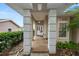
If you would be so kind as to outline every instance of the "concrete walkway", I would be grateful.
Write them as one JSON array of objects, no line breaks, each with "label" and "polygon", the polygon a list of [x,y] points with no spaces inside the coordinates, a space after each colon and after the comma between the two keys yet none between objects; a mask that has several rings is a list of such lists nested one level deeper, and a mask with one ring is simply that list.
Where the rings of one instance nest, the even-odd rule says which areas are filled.
[{"label": "concrete walkway", "polygon": [[39,53],[47,53],[48,51],[48,41],[43,39],[44,40],[36,40],[32,41],[32,52],[33,52],[36,53],[34,52]]}]

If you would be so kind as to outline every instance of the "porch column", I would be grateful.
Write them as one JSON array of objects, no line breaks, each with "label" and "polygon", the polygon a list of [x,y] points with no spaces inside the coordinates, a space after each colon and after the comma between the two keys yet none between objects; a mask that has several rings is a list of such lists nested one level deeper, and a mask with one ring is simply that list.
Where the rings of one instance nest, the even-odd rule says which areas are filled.
[{"label": "porch column", "polygon": [[32,40],[33,36],[32,38],[33,34],[32,23],[31,14],[30,10],[24,10],[24,36],[23,45],[24,51],[24,55],[30,55],[31,51],[32,44]]},{"label": "porch column", "polygon": [[49,9],[48,22],[48,45],[49,55],[55,54],[56,52],[56,38],[57,40],[56,33],[56,10],[51,9],[50,11]]}]

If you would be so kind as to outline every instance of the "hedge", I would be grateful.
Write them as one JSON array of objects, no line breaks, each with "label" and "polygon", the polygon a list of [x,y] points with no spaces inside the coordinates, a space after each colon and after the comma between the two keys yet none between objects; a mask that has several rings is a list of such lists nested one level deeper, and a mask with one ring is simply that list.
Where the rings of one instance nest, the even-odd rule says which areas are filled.
[{"label": "hedge", "polygon": [[14,47],[12,46],[19,42],[23,40],[23,32],[19,31],[17,32],[1,32],[0,35],[0,52],[4,51],[4,50]]}]

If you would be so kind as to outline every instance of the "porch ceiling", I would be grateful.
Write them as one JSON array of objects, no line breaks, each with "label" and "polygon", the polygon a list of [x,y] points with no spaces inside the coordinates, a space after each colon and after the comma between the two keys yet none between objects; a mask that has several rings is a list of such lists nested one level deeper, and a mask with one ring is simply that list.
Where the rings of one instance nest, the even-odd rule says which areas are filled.
[{"label": "porch ceiling", "polygon": [[[56,9],[57,12],[57,16],[62,15],[64,14],[64,10],[70,6],[70,5],[73,5],[71,3],[47,3],[45,4],[45,3],[43,4],[43,3],[41,3],[43,7],[44,8],[44,5],[47,11],[48,9]],[[25,10],[25,9],[31,9],[31,10],[34,10],[35,8],[34,7],[35,5],[38,5],[38,3],[37,4],[34,4],[34,3],[32,4],[32,3],[7,3],[7,5],[8,5],[14,9],[22,15],[24,14],[24,11],[23,10]],[[46,5],[46,6],[45,5]],[[37,9],[36,9],[37,10]],[[44,9],[45,10],[45,9]]]},{"label": "porch ceiling", "polygon": [[22,15],[24,15],[24,11],[22,10],[28,9],[32,9],[33,8],[32,3],[8,3],[6,4],[15,10]]},{"label": "porch ceiling", "polygon": [[71,7],[72,3],[52,3],[54,4],[51,3],[47,5],[47,8],[50,9],[56,9],[58,17],[60,15],[64,15],[66,13],[64,12],[70,5]]}]

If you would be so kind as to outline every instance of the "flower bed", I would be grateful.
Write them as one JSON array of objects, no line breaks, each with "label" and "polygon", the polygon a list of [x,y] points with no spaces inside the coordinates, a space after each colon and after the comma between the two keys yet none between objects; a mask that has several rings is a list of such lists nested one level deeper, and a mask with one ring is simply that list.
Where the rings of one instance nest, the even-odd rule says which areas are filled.
[{"label": "flower bed", "polygon": [[58,42],[56,48],[57,46],[57,51],[56,55],[61,56],[74,56],[72,55],[77,56],[79,55],[79,44],[76,43],[72,41],[68,42],[64,42],[66,43]]},{"label": "flower bed", "polygon": [[11,48],[15,45],[19,43],[19,42],[23,40],[23,32],[19,31],[17,32],[1,32],[0,35],[0,52],[3,52],[10,49]]}]

